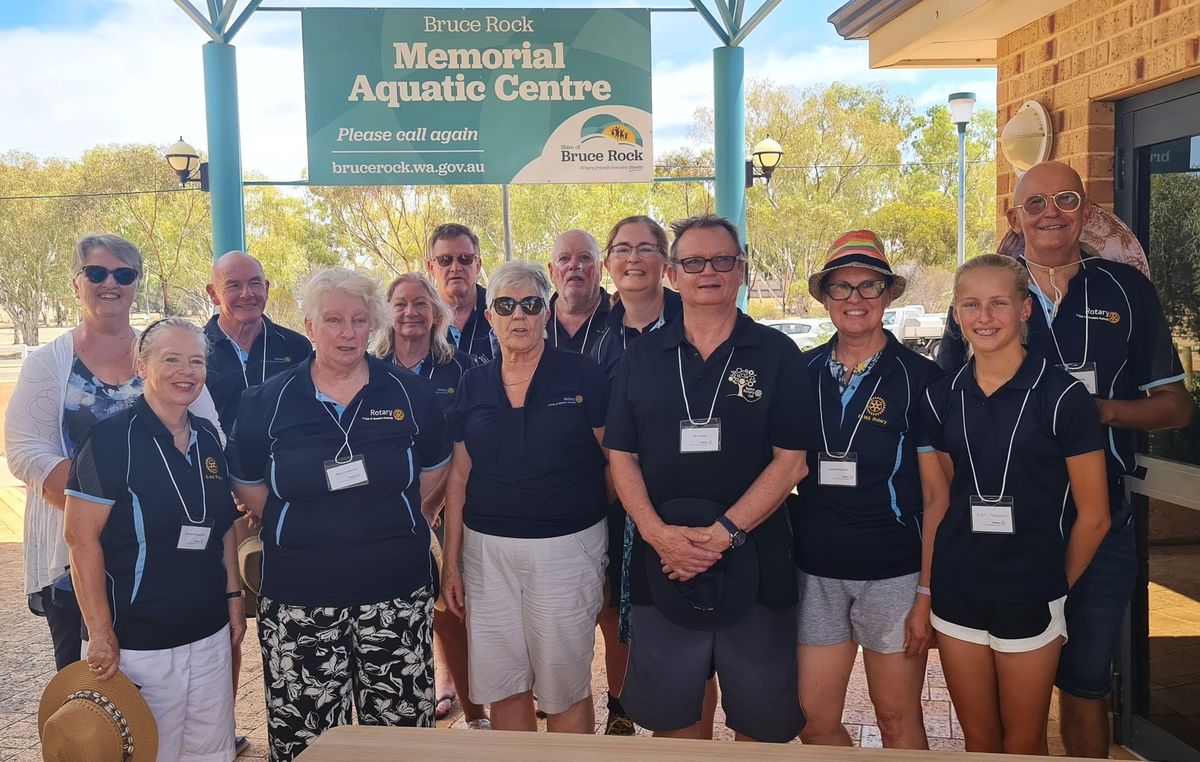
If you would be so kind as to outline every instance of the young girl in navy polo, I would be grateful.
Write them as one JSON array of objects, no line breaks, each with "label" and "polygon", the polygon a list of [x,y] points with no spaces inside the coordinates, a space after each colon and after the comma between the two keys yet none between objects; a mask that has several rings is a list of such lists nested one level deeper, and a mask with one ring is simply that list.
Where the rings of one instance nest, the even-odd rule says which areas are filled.
[{"label": "young girl in navy polo", "polygon": [[1096,405],[1082,383],[1021,344],[1031,309],[1027,273],[1014,259],[988,254],[964,263],[955,275],[953,311],[970,346],[971,358],[962,369],[928,387],[922,407],[929,443],[937,451],[944,473],[922,472],[922,477],[950,481],[948,507],[927,506],[925,517],[925,566],[932,565],[932,618],[948,686],[964,731],[967,751],[1047,754],[1046,725],[1053,681],[1066,630],[1063,611],[1066,592],[1087,566],[1109,525],[1103,441]]}]

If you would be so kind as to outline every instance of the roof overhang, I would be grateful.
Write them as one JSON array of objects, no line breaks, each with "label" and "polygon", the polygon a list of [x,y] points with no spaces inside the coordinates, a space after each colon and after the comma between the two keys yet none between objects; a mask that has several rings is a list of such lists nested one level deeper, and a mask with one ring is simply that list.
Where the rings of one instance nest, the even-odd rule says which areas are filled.
[{"label": "roof overhang", "polygon": [[1073,0],[850,0],[827,19],[844,39],[868,40],[870,68],[911,67],[996,67],[997,41],[1002,37],[1069,4]]}]

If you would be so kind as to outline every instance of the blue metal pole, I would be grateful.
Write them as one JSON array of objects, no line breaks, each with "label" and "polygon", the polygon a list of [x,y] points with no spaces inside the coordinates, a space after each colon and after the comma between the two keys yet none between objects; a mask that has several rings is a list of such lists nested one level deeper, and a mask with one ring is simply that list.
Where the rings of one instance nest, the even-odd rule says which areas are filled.
[{"label": "blue metal pole", "polygon": [[965,262],[965,247],[966,243],[965,228],[966,190],[966,155],[965,151],[966,135],[966,123],[958,123],[958,230],[957,255],[959,266]]},{"label": "blue metal pole", "polygon": [[235,48],[228,44],[209,42],[203,46],[203,68],[204,72],[211,203],[212,254],[214,259],[231,250],[245,250],[245,241],[236,62]]},{"label": "blue metal pole", "polygon": [[[745,180],[745,104],[744,81],[744,50],[740,47],[721,46],[715,49],[713,54],[714,74],[714,134],[716,209],[718,215],[728,218],[738,226],[744,244],[746,235]],[[748,307],[748,288],[744,284],[739,292],[738,305],[744,312]]]}]

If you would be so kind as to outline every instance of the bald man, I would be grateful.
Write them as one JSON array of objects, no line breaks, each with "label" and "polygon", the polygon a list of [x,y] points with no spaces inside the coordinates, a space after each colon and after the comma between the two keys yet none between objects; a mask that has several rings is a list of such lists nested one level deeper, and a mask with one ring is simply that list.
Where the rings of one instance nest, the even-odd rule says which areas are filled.
[{"label": "bald man", "polygon": [[258,260],[240,251],[231,251],[220,257],[214,264],[206,290],[212,303],[220,311],[204,326],[210,345],[206,385],[217,408],[222,430],[232,433],[242,392],[246,389],[260,384],[268,378],[305,360],[313,351],[306,336],[273,323],[264,314],[268,299],[270,284]]},{"label": "bald man", "polygon": [[599,245],[593,235],[581,230],[569,230],[560,234],[554,241],[548,270],[556,292],[550,303],[551,320],[547,335],[552,347],[587,355],[598,340],[607,331],[610,295],[600,287],[601,274]]},{"label": "bald man", "polygon": [[[1124,478],[1134,472],[1138,433],[1188,425],[1194,410],[1183,382],[1184,374],[1154,286],[1134,267],[1100,258],[1080,247],[1086,199],[1081,179],[1070,166],[1057,162],[1046,162],[1030,168],[1019,180],[1006,218],[1011,228],[1025,237],[1025,251],[1019,260],[1029,271],[1034,310],[1028,322],[1028,345],[1079,379],[1094,397],[1108,436],[1107,461],[1112,528],[1088,568],[1069,593],[1066,605],[1068,640],[1061,653],[1056,683],[1060,690],[1060,724],[1067,755],[1102,758],[1108,755],[1109,731],[1106,700],[1112,685],[1112,657],[1118,645],[1123,616],[1136,582],[1137,557],[1131,505],[1124,499]],[[956,370],[964,363],[965,349],[959,328],[950,321],[937,359],[944,371]]]}]

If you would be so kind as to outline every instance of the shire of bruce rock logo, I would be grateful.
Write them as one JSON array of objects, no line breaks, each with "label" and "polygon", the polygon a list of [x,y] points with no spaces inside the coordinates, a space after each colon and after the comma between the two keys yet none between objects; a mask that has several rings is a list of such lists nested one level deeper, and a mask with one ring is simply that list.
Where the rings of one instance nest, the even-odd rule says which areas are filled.
[{"label": "shire of bruce rock logo", "polygon": [[726,396],[738,397],[748,402],[753,403],[759,401],[763,398],[763,390],[756,388],[757,379],[755,370],[739,368],[732,370],[727,379],[731,383],[737,387],[737,391]]},{"label": "shire of bruce rock logo", "polygon": [[588,119],[580,129],[580,140],[578,145],[562,145],[560,149],[560,160],[565,163],[604,165],[618,163],[630,163],[644,161],[643,139],[639,131],[633,126],[610,114],[598,114]]}]

